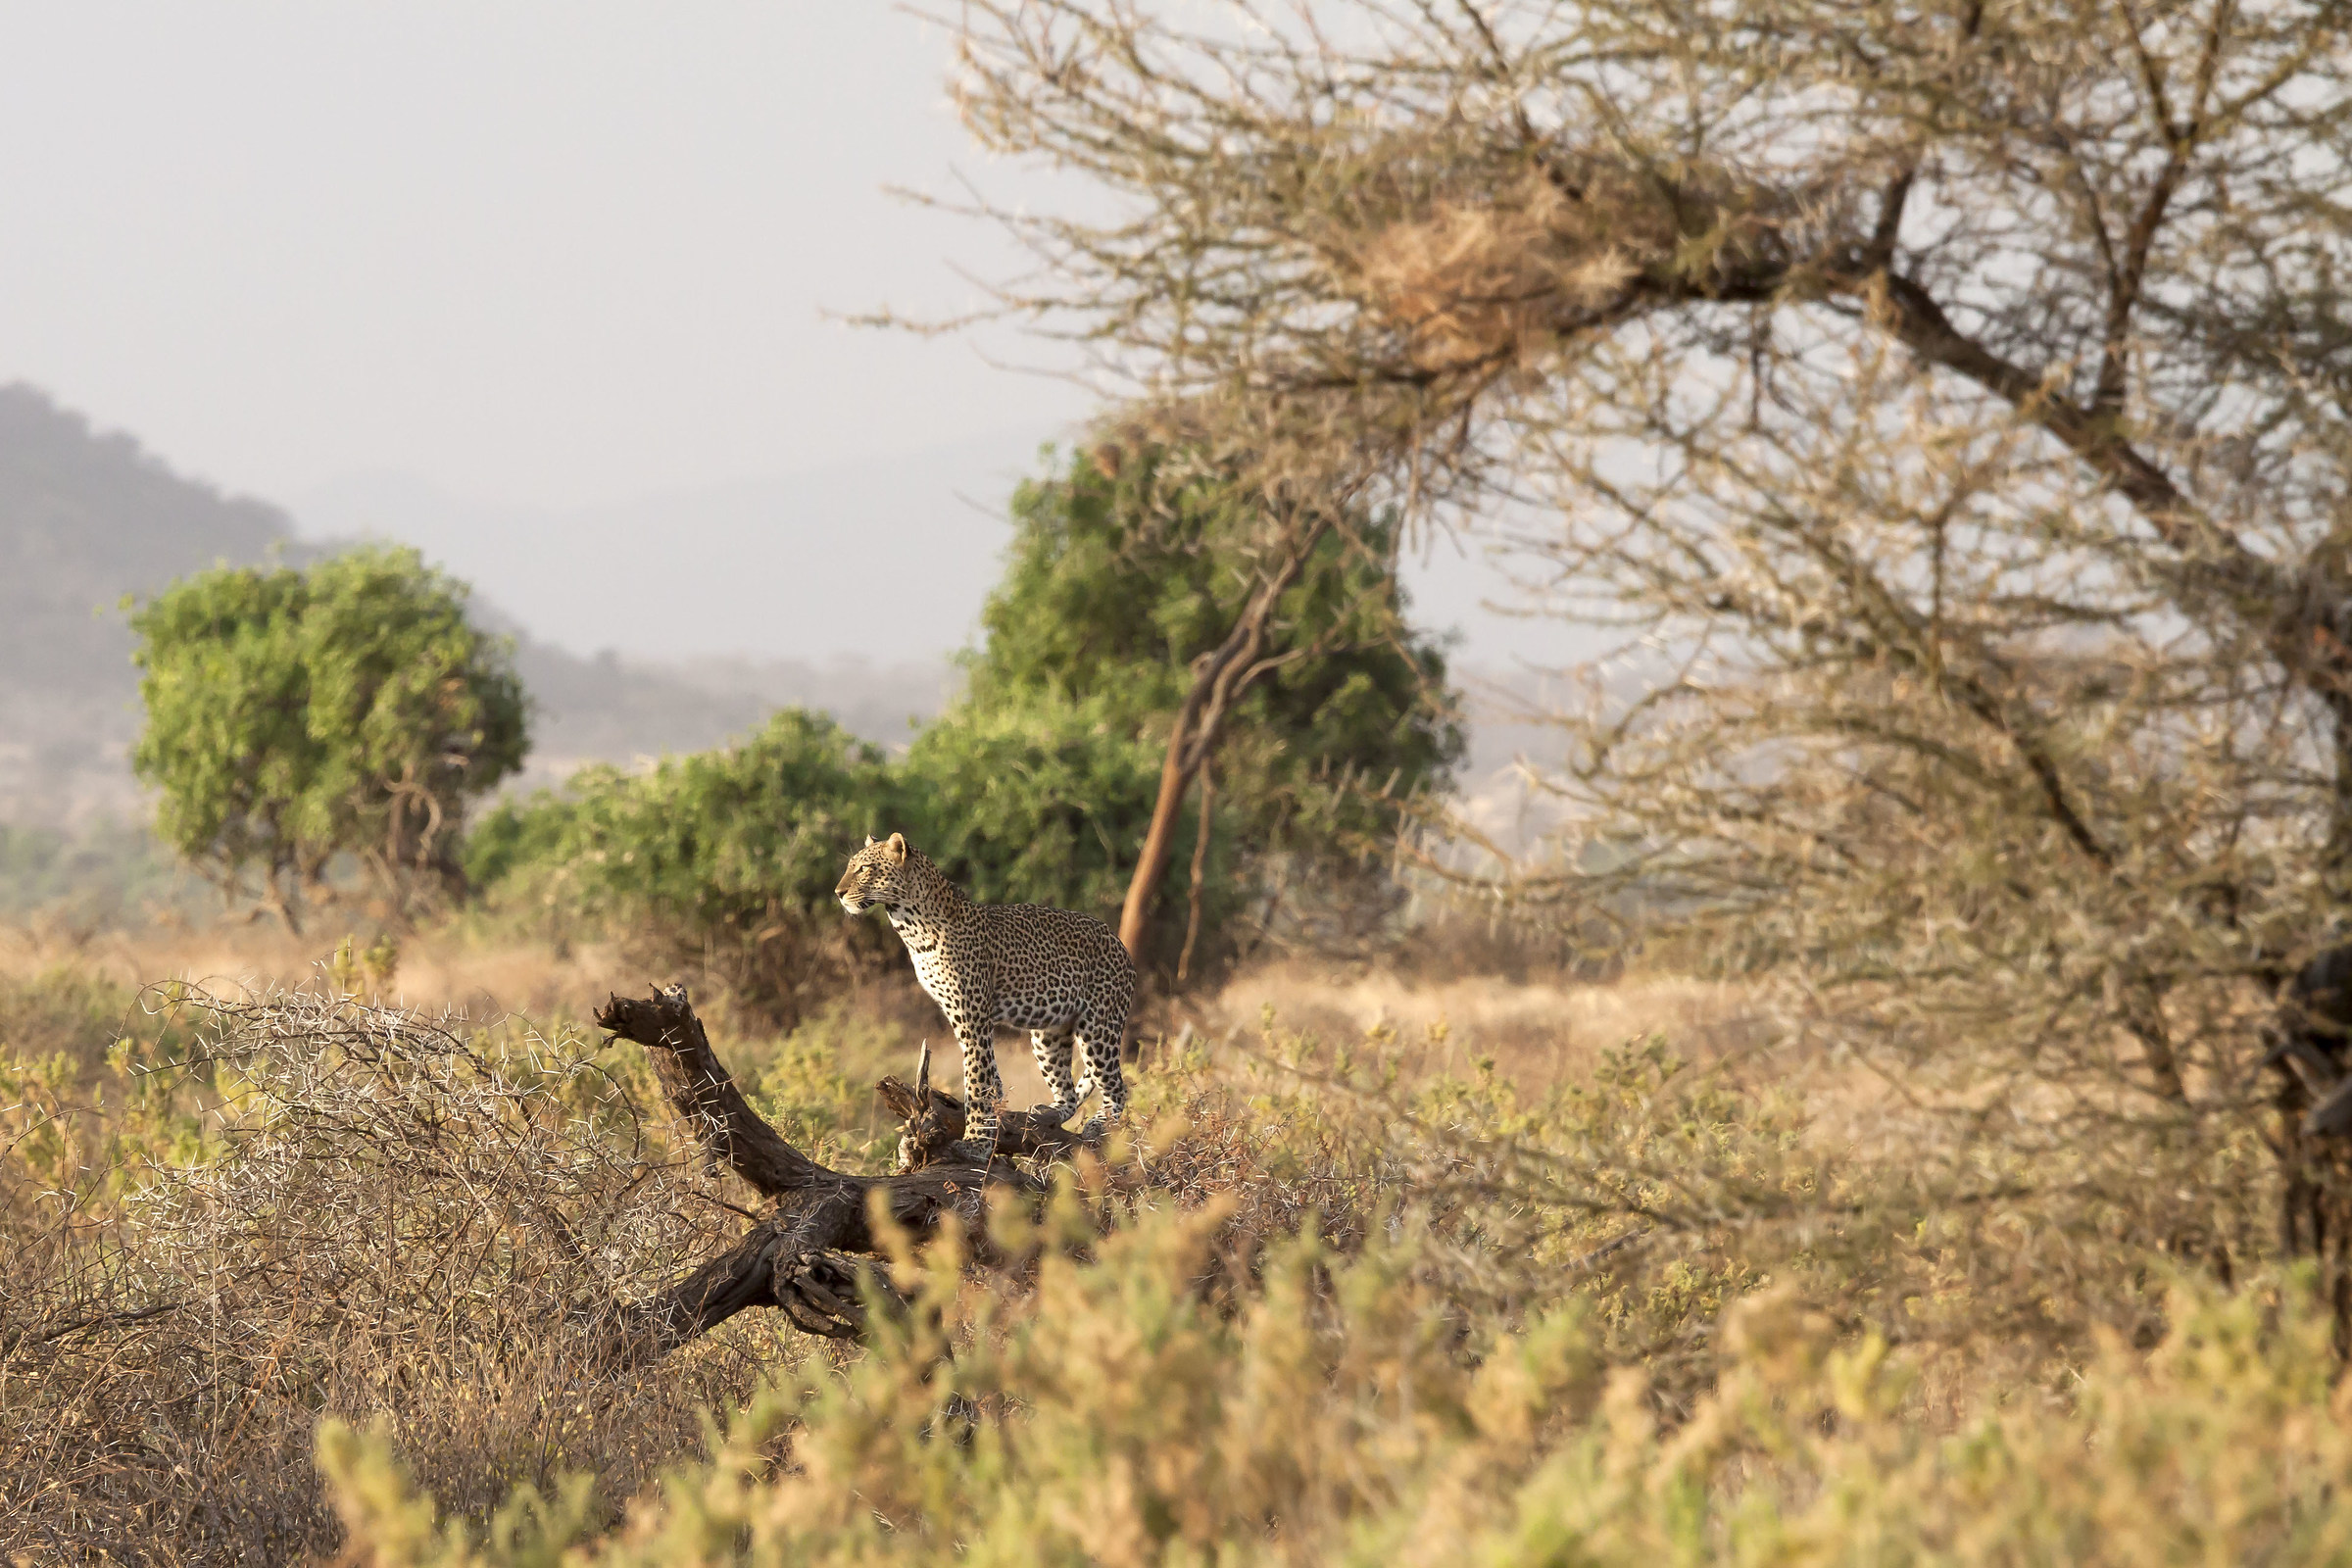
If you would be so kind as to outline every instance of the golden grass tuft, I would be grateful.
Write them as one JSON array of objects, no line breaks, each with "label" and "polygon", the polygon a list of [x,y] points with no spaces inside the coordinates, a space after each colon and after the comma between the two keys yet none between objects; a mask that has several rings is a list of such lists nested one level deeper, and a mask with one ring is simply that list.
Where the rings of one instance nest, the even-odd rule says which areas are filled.
[{"label": "golden grass tuft", "polygon": [[1379,1036],[1425,1073],[1468,1076],[1485,1059],[1523,1090],[1540,1093],[1558,1084],[1589,1077],[1604,1053],[1652,1035],[1671,1039],[1681,1054],[1708,1064],[1760,1044],[1766,1030],[1757,998],[1739,986],[1679,976],[1633,974],[1603,984],[1553,976],[1512,983],[1488,974],[1431,978],[1372,966],[1343,972],[1308,962],[1290,961],[1244,971],[1223,984],[1211,1005],[1212,1029],[1254,1028],[1268,1008],[1289,1028],[1339,1039]]}]

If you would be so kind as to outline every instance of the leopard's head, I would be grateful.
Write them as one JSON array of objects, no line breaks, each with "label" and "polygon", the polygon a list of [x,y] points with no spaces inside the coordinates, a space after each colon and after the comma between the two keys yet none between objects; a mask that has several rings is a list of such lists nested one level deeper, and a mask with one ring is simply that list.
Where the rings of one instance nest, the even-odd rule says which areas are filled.
[{"label": "leopard's head", "polygon": [[906,878],[910,852],[903,834],[894,832],[887,840],[878,842],[869,835],[863,848],[852,857],[835,891],[844,908],[855,916],[874,906],[904,903],[911,891]]}]

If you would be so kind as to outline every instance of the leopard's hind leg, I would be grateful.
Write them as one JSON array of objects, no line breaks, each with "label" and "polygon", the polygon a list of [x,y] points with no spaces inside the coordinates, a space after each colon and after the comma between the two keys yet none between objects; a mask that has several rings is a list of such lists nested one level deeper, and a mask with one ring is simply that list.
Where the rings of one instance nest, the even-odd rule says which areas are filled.
[{"label": "leopard's hind leg", "polygon": [[1102,1089],[1102,1109],[1085,1125],[1081,1135],[1094,1138],[1108,1123],[1124,1120],[1128,1098],[1122,1072],[1121,1052],[1126,1020],[1124,1007],[1098,1006],[1080,1017],[1073,1032],[1089,1077],[1076,1088],[1081,1101],[1092,1088]]},{"label": "leopard's hind leg", "polygon": [[1073,1082],[1074,1034],[1071,1026],[1064,1024],[1052,1029],[1035,1029],[1030,1032],[1034,1058],[1042,1076],[1054,1097],[1050,1107],[1060,1113],[1060,1119],[1065,1122],[1078,1108],[1084,1097],[1083,1089]]}]

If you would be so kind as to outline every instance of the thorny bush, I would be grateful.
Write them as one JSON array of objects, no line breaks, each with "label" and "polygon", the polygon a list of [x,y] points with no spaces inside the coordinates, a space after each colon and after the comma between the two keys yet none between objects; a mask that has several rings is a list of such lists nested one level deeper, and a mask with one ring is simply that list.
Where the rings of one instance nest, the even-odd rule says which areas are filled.
[{"label": "thorny bush", "polygon": [[667,1132],[637,1065],[570,1033],[433,1018],[313,993],[234,1000],[178,988],[152,994],[148,1030],[117,1048],[115,1071],[80,1089],[66,1060],[0,1063],[0,1212],[12,1264],[0,1277],[0,1542],[55,1559],[136,1561],[289,1560],[332,1543],[310,1460],[312,1430],[321,1411],[383,1421],[459,1505],[486,1505],[515,1482],[591,1461],[637,1484],[695,1436],[701,1406],[748,1390],[750,1370],[784,1353],[749,1326],[665,1363],[660,1376],[601,1381],[587,1397],[585,1352],[602,1315],[646,1283],[682,1271],[737,1221],[714,1179]]}]

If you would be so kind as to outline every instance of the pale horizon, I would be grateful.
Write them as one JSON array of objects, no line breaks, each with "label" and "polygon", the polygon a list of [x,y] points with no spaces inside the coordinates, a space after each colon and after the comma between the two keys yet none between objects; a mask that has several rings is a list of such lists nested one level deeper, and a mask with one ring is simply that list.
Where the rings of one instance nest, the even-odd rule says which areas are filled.
[{"label": "pale horizon", "polygon": [[[202,482],[285,509],[306,539],[373,535],[417,543],[540,637],[579,653],[610,647],[636,658],[895,656],[858,638],[842,603],[876,562],[901,561],[919,607],[898,652],[930,659],[966,643],[1005,532],[1002,504],[1043,441],[1076,428],[1094,406],[1071,379],[1006,367],[1075,363],[1009,327],[933,337],[845,325],[843,316],[883,308],[942,318],[985,303],[973,279],[1016,273],[1022,259],[991,225],[897,200],[890,185],[946,193],[969,178],[1003,201],[1082,202],[1089,193],[979,155],[948,104],[946,33],[900,9],[727,0],[684,10],[534,2],[491,10],[430,1],[393,11],[207,4],[161,10],[103,0],[68,8],[0,1],[0,131],[26,154],[0,166],[0,381],[24,381]],[[1478,607],[1503,580],[1444,545],[1409,577],[1427,623],[1466,628],[1473,662],[1568,662],[1565,628],[1494,617]],[[626,573],[656,587],[670,612],[628,625],[597,623],[597,583]]]}]

